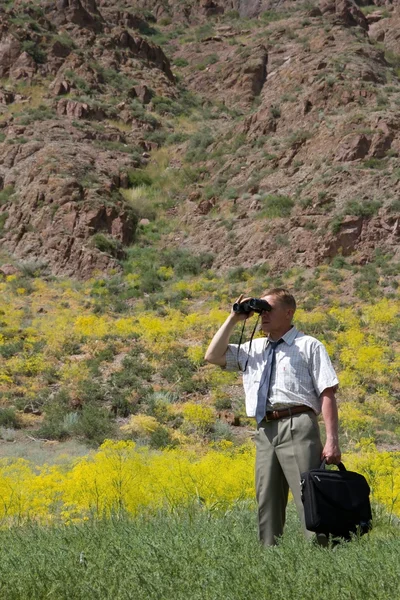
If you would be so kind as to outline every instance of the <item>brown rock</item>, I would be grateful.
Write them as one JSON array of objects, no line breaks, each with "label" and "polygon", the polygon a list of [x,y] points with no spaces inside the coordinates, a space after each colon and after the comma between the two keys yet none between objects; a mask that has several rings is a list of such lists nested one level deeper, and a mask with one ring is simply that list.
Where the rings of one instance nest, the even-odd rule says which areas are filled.
[{"label": "brown rock", "polygon": [[323,257],[335,257],[340,251],[343,256],[348,256],[353,252],[361,235],[363,224],[363,218],[359,217],[347,216],[342,222],[340,226],[340,230],[322,250]]},{"label": "brown rock", "polygon": [[353,0],[321,0],[319,5],[322,15],[334,15],[337,21],[346,26],[359,26],[368,31],[368,24],[364,15]]},{"label": "brown rock", "polygon": [[380,11],[378,10],[365,16],[367,17],[366,18],[368,25],[378,22],[384,17],[383,13]]},{"label": "brown rock", "polygon": [[59,58],[65,58],[71,53],[71,49],[67,46],[63,45],[60,41],[56,40],[51,47],[49,53],[53,56]]},{"label": "brown rock", "polygon": [[10,69],[10,77],[17,80],[23,79],[32,80],[37,70],[37,65],[35,61],[27,52],[23,52],[12,66]]},{"label": "brown rock", "polygon": [[97,8],[96,2],[93,0],[57,0],[55,9],[52,15],[52,20],[59,25],[69,22],[74,24],[81,28],[84,28],[99,32],[103,29],[102,18]]},{"label": "brown rock", "polygon": [[385,134],[378,133],[373,136],[371,145],[369,153],[370,156],[376,158],[383,158],[391,147],[392,142],[395,136],[392,134],[385,135]]},{"label": "brown rock", "polygon": [[240,426],[240,416],[236,415],[231,411],[228,410],[218,411],[217,415],[219,419],[227,423],[232,426]]},{"label": "brown rock", "polygon": [[11,264],[4,264],[0,266],[0,273],[3,277],[7,277],[13,275],[19,274],[20,272],[18,268]]},{"label": "brown rock", "polygon": [[197,214],[204,215],[208,214],[215,206],[216,204],[216,199],[214,196],[213,198],[207,199],[202,200],[198,205],[196,210]]},{"label": "brown rock", "polygon": [[220,14],[224,13],[224,8],[216,3],[212,0],[200,0],[200,12],[201,12],[207,17],[211,17]]},{"label": "brown rock", "polygon": [[67,94],[71,91],[71,88],[69,82],[65,80],[56,80],[51,84],[50,89],[54,96],[59,96]]},{"label": "brown rock", "polygon": [[187,199],[187,200],[191,202],[195,202],[201,198],[201,193],[198,191],[194,191],[190,193]]},{"label": "brown rock", "polygon": [[139,36],[135,36],[135,39],[127,30],[121,30],[112,39],[110,43],[115,47],[129,49],[133,55],[148,61],[164,72],[167,77],[171,82],[175,81],[174,77],[171,70],[170,63],[168,59],[160,47],[149,42],[145,39]]},{"label": "brown rock", "polygon": [[142,104],[146,105],[150,102],[153,96],[153,94],[149,88],[147,87],[149,86],[142,84],[144,85],[138,85],[133,88],[136,94],[136,96]]},{"label": "brown rock", "polygon": [[3,90],[0,89],[0,104],[6,105],[10,104],[14,101],[15,97],[14,93],[9,91]]},{"label": "brown rock", "polygon": [[0,33],[0,78],[8,77],[10,72],[10,68],[14,65],[20,55],[21,51],[21,45],[19,41],[14,37],[10,34],[1,36]]},{"label": "brown rock", "polygon": [[90,107],[87,103],[66,99],[60,99],[57,104],[57,114],[61,116],[65,115],[66,116],[71,119],[87,119],[91,118],[101,120],[106,117],[106,113],[102,109]]},{"label": "brown rock", "polygon": [[340,162],[352,161],[366,157],[369,151],[372,141],[363,134],[350,134],[345,136],[339,145],[335,155],[335,159]]}]

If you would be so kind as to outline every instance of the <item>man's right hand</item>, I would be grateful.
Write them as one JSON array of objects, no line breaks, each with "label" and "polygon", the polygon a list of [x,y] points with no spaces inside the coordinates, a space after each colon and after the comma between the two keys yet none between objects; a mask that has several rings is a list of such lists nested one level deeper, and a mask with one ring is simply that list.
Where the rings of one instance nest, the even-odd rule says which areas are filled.
[{"label": "man's right hand", "polygon": [[[251,311],[250,313],[237,313],[233,311],[233,306],[232,304],[231,315],[233,317],[235,317],[235,321],[237,322],[246,320],[248,318],[253,316],[255,312]],[[247,301],[251,299],[251,297],[248,297],[244,298],[242,293],[235,303],[239,303],[239,304]]]},{"label": "man's right hand", "polygon": [[[230,337],[237,323],[243,321],[252,316],[255,312],[245,313],[238,313],[234,312],[232,307],[231,311],[226,320],[214,336],[206,352],[205,359],[208,362],[224,367],[226,364],[226,353]],[[236,301],[236,302],[240,303],[250,299],[249,297],[244,298],[242,293]]]}]

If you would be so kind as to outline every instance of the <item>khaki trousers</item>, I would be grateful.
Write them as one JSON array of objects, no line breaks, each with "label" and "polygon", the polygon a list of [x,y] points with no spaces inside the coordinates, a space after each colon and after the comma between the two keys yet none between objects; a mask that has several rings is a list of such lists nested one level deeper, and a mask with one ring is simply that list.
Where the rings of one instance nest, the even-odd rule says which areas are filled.
[{"label": "khaki trousers", "polygon": [[313,410],[277,420],[270,421],[262,420],[255,434],[256,456],[255,476],[256,480],[256,494],[258,505],[258,514],[259,536],[261,543],[266,546],[275,545],[278,538],[282,535],[284,527],[289,488],[293,495],[297,510],[306,536],[310,537],[315,535],[305,529],[303,505],[301,499],[301,473],[313,468],[319,467],[321,463],[322,446],[317,418]]}]

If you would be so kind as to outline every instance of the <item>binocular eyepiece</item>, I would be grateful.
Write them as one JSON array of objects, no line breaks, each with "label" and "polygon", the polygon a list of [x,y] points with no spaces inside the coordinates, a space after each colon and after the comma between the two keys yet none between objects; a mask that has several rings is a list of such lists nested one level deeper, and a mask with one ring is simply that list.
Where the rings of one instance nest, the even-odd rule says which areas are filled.
[{"label": "binocular eyepiece", "polygon": [[251,298],[243,302],[236,302],[233,306],[233,311],[236,313],[245,314],[249,314],[250,312],[254,312],[260,314],[265,311],[269,312],[273,309],[270,304],[266,301],[258,298]]}]

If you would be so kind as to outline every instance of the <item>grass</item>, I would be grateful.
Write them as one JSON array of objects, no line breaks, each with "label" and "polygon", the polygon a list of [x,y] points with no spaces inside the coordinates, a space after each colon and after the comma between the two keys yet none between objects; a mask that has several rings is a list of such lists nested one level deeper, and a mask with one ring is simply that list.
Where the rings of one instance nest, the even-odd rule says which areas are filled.
[{"label": "grass", "polygon": [[400,548],[399,530],[393,527],[390,531],[378,530],[369,536],[330,549],[317,547],[303,538],[293,508],[290,504],[287,529],[278,547],[265,549],[258,545],[254,509],[246,507],[236,508],[219,516],[197,508],[174,515],[163,513],[150,517],[142,517],[135,520],[125,517],[66,526],[41,527],[34,524],[0,531],[0,596],[9,600],[40,600],[46,598],[61,600],[160,600],[241,600],[252,596],[274,600],[306,600],[312,595],[313,600],[331,599],[396,600],[400,597],[398,589],[398,555]]}]

